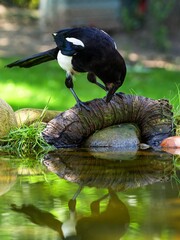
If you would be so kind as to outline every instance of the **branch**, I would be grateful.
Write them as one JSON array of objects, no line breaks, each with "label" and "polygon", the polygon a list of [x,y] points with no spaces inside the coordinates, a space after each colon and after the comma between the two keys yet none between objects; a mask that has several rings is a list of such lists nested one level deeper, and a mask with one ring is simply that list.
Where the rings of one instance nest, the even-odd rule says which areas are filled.
[{"label": "branch", "polygon": [[86,103],[90,110],[82,109],[76,106],[60,114],[49,122],[42,133],[43,137],[48,143],[53,145],[58,148],[72,147],[76,147],[81,145],[85,139],[96,131],[114,125],[125,123],[136,123],[139,127],[141,131],[141,136],[142,142],[146,143],[152,147],[159,146],[162,140],[172,135],[173,131],[172,116],[173,118],[172,108],[168,101],[164,99],[156,100],[140,96],[121,94],[116,93],[110,103],[106,103],[105,98],[101,99],[97,99],[87,102]]}]

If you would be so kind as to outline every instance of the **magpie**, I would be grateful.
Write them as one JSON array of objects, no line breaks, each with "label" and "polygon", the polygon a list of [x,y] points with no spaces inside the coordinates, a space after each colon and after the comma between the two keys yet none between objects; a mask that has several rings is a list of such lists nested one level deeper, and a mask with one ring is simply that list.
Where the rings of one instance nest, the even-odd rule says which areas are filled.
[{"label": "magpie", "polygon": [[[56,60],[62,69],[66,71],[65,83],[66,87],[70,89],[78,105],[86,107],[81,101],[74,90],[73,85],[73,75],[79,72],[87,72],[87,77],[88,81],[97,85],[106,91],[107,91],[106,102],[109,102],[114,94],[118,88],[122,85],[126,75],[126,66],[125,62],[123,58],[120,54],[117,49],[116,44],[112,38],[104,31],[93,27],[78,27],[72,28],[63,29],[53,33],[54,40],[56,44],[55,48],[36,54],[14,62],[7,65],[9,68],[17,66],[27,68],[52,60]],[[104,84],[97,82],[97,76],[103,83]]]}]

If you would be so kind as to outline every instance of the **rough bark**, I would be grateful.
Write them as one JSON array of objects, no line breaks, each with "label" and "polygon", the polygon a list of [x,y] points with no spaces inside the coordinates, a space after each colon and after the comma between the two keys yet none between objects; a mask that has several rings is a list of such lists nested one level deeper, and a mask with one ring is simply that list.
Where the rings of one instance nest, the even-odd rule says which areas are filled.
[{"label": "rough bark", "polygon": [[96,99],[86,103],[90,110],[90,112],[84,108],[81,109],[76,106],[60,114],[49,122],[42,133],[43,137],[48,143],[53,145],[58,148],[71,147],[76,147],[81,145],[86,138],[96,131],[110,126],[122,123],[136,123],[139,127],[141,131],[141,138],[143,142],[153,147],[158,146],[164,138],[171,136],[173,131],[172,116],[172,108],[168,101],[164,99],[156,100],[140,96],[121,94],[116,93],[110,103],[106,103],[105,98],[101,99]]}]

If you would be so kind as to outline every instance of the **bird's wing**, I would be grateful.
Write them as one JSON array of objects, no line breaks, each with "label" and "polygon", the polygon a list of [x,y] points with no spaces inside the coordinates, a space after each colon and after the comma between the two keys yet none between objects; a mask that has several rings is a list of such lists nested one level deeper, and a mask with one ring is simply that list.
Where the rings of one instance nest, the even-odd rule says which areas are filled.
[{"label": "bird's wing", "polygon": [[44,62],[50,61],[55,59],[57,58],[57,54],[59,50],[57,47],[56,48],[48,50],[49,51],[42,52],[25,58],[20,60],[18,60],[7,65],[5,66],[8,67],[10,67],[9,68],[17,66],[27,68],[40,64]]}]

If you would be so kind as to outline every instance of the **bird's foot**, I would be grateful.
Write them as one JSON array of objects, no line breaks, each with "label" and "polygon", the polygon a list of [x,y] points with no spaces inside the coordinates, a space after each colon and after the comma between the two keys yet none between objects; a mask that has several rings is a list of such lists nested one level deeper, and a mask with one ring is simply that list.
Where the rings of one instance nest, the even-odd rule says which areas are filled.
[{"label": "bird's foot", "polygon": [[113,96],[116,95],[121,98],[123,98],[121,97],[125,94],[123,92],[119,92],[117,93],[116,93],[112,95],[108,93],[106,97],[106,101],[107,103],[110,102]]},{"label": "bird's foot", "polygon": [[117,92],[116,95],[121,98],[122,98],[125,93],[121,92]]},{"label": "bird's foot", "polygon": [[90,109],[87,105],[86,107],[86,103],[83,103],[79,98],[75,92],[73,88],[73,86],[72,86],[69,88],[73,95],[75,99],[77,104],[76,104],[82,111],[82,108],[87,109],[85,110],[90,111]]},{"label": "bird's foot", "polygon": [[83,102],[79,100],[79,102],[78,100],[76,105],[82,110],[83,108],[88,111],[90,111],[90,108],[86,105],[87,104]]}]

